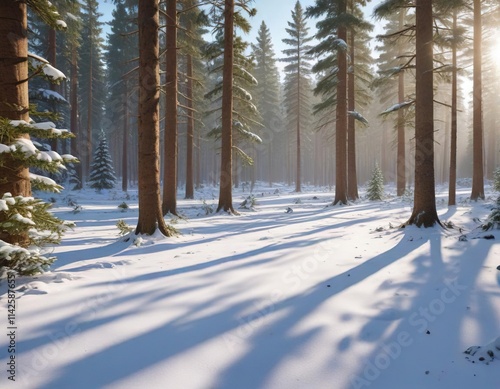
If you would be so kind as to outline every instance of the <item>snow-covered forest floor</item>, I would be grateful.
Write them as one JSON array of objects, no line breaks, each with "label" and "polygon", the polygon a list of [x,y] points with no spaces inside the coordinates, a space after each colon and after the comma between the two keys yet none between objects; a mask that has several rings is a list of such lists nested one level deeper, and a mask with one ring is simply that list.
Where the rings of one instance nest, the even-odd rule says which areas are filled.
[{"label": "snow-covered forest floor", "polygon": [[[500,382],[500,360],[485,363],[463,354],[469,346],[486,344],[500,334],[500,231],[482,232],[478,227],[490,212],[497,194],[488,189],[486,202],[472,203],[467,199],[471,189],[459,185],[458,206],[447,208],[446,188],[438,188],[438,209],[441,220],[454,223],[455,229],[396,228],[410,216],[412,199],[391,197],[379,202],[360,201],[350,206],[328,207],[333,193],[310,188],[300,195],[292,192],[293,188],[260,186],[254,193],[257,203],[254,210],[241,210],[241,216],[205,214],[216,207],[218,190],[209,188],[196,193],[197,200],[179,200],[179,209],[187,218],[174,221],[182,235],[176,238],[154,237],[142,240],[119,241],[116,222],[121,219],[135,227],[138,213],[135,192],[131,191],[129,200],[119,190],[96,194],[93,190],[55,195],[54,211],[60,218],[75,221],[78,226],[66,235],[61,246],[52,249],[58,258],[48,273],[32,278],[16,278],[17,370],[16,383],[5,387],[48,389],[107,388],[229,389],[456,388],[493,388]],[[8,337],[0,338],[1,379],[4,387]],[[0,306],[6,307],[6,279],[0,281]],[[249,192],[234,191],[234,205],[242,202]],[[0,321],[5,331],[7,313],[1,314]],[[123,212],[117,206],[124,202],[131,207]]]}]

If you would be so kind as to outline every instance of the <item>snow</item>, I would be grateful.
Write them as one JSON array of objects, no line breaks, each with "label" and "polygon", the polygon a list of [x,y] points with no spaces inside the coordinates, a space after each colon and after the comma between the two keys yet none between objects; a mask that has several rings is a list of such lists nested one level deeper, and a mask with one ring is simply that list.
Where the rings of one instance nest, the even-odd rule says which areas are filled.
[{"label": "snow", "polygon": [[383,115],[391,113],[399,110],[400,109],[405,108],[413,104],[414,102],[414,100],[409,100],[411,101],[406,101],[401,103],[395,104],[387,109],[381,113]]},{"label": "snow", "polygon": [[63,72],[55,68],[51,65],[50,64],[46,64],[43,68],[42,70],[45,75],[54,80],[61,80],[66,78],[66,77]]},{"label": "snow", "polygon": [[59,26],[65,29],[67,28],[67,26],[66,22],[65,22],[62,20],[58,20],[57,19],[56,24]]},{"label": "snow", "polygon": [[[289,187],[259,185],[253,194],[257,200],[253,211],[241,210],[241,216],[206,215],[202,205],[217,206],[217,188],[208,188],[196,193],[197,200],[178,200],[178,206],[187,219],[178,219],[175,226],[183,234],[177,238],[137,236],[119,237],[115,224],[120,219],[135,227],[138,215],[136,191],[129,191],[130,200],[118,191],[63,192],[55,197],[54,211],[58,217],[78,223],[76,229],[68,232],[61,246],[53,249],[58,258],[51,271],[35,278],[17,277],[17,384],[24,389],[81,388],[281,389],[420,388],[433,389],[494,388],[500,380],[499,360],[478,363],[473,355],[463,354],[470,346],[483,345],[476,353],[496,347],[500,320],[499,230],[487,231],[497,239],[485,240],[476,218],[485,219],[498,194],[487,190],[487,202],[469,202],[470,187],[459,187],[456,207],[447,207],[445,187],[439,188],[437,200],[440,219],[452,222],[461,229],[391,228],[405,222],[411,213],[411,202],[394,196],[394,187],[385,186],[386,200],[374,202],[362,200],[348,206],[329,206],[333,197],[331,191],[308,188],[298,195]],[[0,338],[0,364],[7,364],[7,337]],[[0,305],[7,305],[7,286],[3,279],[0,285]],[[251,193],[235,190],[233,203],[238,204]],[[83,208],[76,214],[68,204],[70,198]],[[116,206],[124,201],[130,206],[124,213]],[[0,319],[5,329],[5,314]],[[0,244],[0,251],[10,249]]]},{"label": "snow", "polygon": [[47,89],[41,88],[39,88],[29,93],[33,93],[35,95],[34,99],[35,98],[46,100],[55,101],[62,103],[68,103],[67,101],[62,95],[55,91]]},{"label": "snow", "polygon": [[38,153],[39,153],[38,149],[35,146],[30,139],[20,138],[18,138],[12,147],[20,149],[26,156],[27,157],[29,157]]},{"label": "snow", "polygon": [[[49,62],[49,61],[42,57],[29,51],[28,56],[29,57],[34,60],[38,62],[40,62],[44,64],[48,64]],[[34,62],[33,60],[32,62]],[[35,64],[34,66],[36,66]]]},{"label": "snow", "polygon": [[36,225],[33,220],[29,219],[31,218],[24,217],[21,215],[17,213],[11,216],[9,220],[13,220],[22,223],[32,225]]},{"label": "snow", "polygon": [[46,185],[51,186],[57,186],[57,183],[53,180],[51,178],[35,174],[30,172],[30,180],[35,181],[39,181]]}]

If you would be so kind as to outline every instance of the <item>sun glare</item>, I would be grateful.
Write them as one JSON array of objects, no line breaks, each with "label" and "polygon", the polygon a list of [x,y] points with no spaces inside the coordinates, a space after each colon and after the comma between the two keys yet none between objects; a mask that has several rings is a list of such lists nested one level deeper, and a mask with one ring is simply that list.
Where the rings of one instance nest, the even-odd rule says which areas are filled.
[{"label": "sun glare", "polygon": [[495,41],[487,50],[488,54],[488,56],[494,65],[498,68],[500,68],[500,43],[499,41]]}]

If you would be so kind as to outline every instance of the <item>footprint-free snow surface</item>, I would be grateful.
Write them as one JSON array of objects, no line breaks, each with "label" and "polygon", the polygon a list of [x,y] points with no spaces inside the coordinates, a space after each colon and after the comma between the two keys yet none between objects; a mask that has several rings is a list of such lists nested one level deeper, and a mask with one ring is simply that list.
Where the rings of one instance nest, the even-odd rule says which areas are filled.
[{"label": "footprint-free snow surface", "polygon": [[[500,235],[499,231],[482,232],[478,225],[488,216],[498,194],[489,191],[487,201],[469,202],[470,188],[460,188],[457,207],[447,207],[446,190],[438,190],[438,211],[442,222],[451,222],[455,228],[398,228],[411,215],[411,198],[388,197],[385,201],[373,202],[362,200],[348,206],[330,206],[333,193],[310,188],[302,194],[293,193],[289,187],[261,187],[254,192],[256,203],[236,216],[209,213],[216,207],[217,189],[206,189],[196,194],[197,200],[179,200],[179,209],[186,219],[170,220],[182,235],[171,239],[158,236],[120,240],[115,225],[119,219],[134,227],[138,216],[136,193],[67,192],[55,198],[54,212],[63,219],[75,221],[78,227],[67,233],[61,245],[52,249],[58,259],[47,273],[34,277],[16,277],[16,383],[7,381],[8,336],[0,337],[1,387],[32,389],[235,389],[452,388],[500,388],[500,361],[482,352],[463,354],[469,347],[494,344],[500,332]],[[7,280],[0,280],[1,330],[7,331]],[[249,194],[237,189],[233,195],[236,208]],[[118,206],[124,202],[130,207],[123,212]]]}]

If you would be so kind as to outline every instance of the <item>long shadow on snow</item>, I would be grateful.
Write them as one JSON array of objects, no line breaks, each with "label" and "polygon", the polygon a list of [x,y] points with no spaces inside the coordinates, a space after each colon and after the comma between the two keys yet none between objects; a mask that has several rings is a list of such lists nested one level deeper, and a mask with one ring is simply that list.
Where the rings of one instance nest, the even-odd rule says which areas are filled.
[{"label": "long shadow on snow", "polygon": [[[238,329],[240,324],[237,318],[250,307],[256,309],[254,299],[235,303],[221,311],[205,316],[189,320],[189,316],[197,313],[200,308],[229,297],[214,296],[211,303],[204,302],[190,309],[190,313],[140,335],[91,354],[64,367],[59,376],[55,377],[40,389],[59,387],[79,388],[78,382],[88,382],[88,366],[94,366],[92,387],[101,387],[123,379],[191,349],[212,339]],[[307,293],[277,302],[273,307],[273,312],[285,312],[283,317],[256,333],[249,341],[250,349],[226,371],[215,386],[219,389],[230,389],[259,388],[265,381],[267,376],[280,362],[284,356],[298,350],[314,335],[314,331],[298,336],[287,335],[294,326],[330,297],[347,289],[394,262],[414,248],[400,248],[399,244],[391,250],[311,288]],[[82,330],[87,330],[108,324],[134,312],[123,313],[84,324]],[[260,373],[246,375],[247,381],[242,384],[241,373],[249,369]],[[249,363],[260,360],[266,361],[265,366],[249,367]],[[141,300],[138,309],[145,309],[152,303]],[[160,300],[167,297],[158,294],[153,300]],[[135,297],[130,296],[122,301],[129,301]],[[325,288],[326,283],[332,284],[332,288]],[[65,320],[60,320],[59,326],[64,325]],[[141,291],[139,301],[145,295]],[[221,338],[221,348],[225,344]],[[268,333],[274,334],[271,338]],[[114,304],[112,299],[109,304]]]},{"label": "long shadow on snow", "polygon": [[[365,380],[374,388],[401,387],[419,387],[419,379],[426,370],[436,374],[443,369],[442,373],[451,377],[459,373],[460,387],[474,387],[477,379],[471,371],[472,365],[465,362],[463,351],[467,346],[462,344],[464,338],[463,325],[465,319],[473,320],[478,334],[487,341],[498,334],[496,323],[489,321],[482,324],[467,307],[471,303],[480,305],[484,317],[495,317],[496,309],[485,299],[468,300],[480,273],[484,268],[483,264],[494,243],[482,239],[469,242],[455,242],[460,247],[467,246],[459,254],[449,256],[453,259],[447,263],[443,259],[441,248],[441,236],[430,236],[430,253],[413,259],[414,270],[410,278],[415,282],[391,285],[393,289],[403,288],[412,295],[411,304],[403,308],[394,304],[383,311],[363,328],[358,338],[366,342],[366,333],[379,334],[371,340],[377,344],[372,353],[366,356],[357,373],[357,377]],[[366,380],[368,362],[373,364],[376,358],[388,353],[384,346],[396,342],[401,333],[408,333],[411,344],[401,348],[401,354],[390,362],[390,369],[380,369],[379,376],[372,380]],[[450,282],[459,286],[456,297],[452,302],[444,304],[444,309],[441,313],[435,307],[432,311],[432,304],[443,300],[441,293],[447,288],[450,290]],[[426,388],[441,388],[449,383],[443,382],[439,380],[427,382]],[[395,312],[399,313],[396,317],[402,319],[395,328],[393,320],[382,320]],[[415,355],[428,355],[415,366]],[[421,308],[427,309],[429,316],[422,314]],[[390,375],[393,371],[404,372],[396,376]],[[401,377],[405,377],[404,383],[396,380]],[[497,377],[500,381],[500,372],[496,371]],[[454,294],[446,293],[448,299]]]}]

